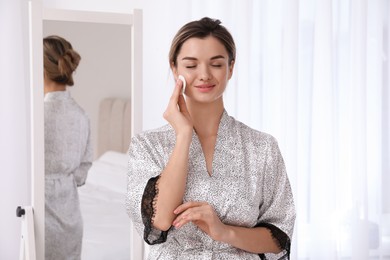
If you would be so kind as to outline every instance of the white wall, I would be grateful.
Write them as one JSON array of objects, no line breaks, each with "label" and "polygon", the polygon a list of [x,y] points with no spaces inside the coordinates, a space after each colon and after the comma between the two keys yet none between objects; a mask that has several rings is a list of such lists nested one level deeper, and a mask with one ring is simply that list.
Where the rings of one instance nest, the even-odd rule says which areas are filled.
[{"label": "white wall", "polygon": [[22,206],[31,205],[30,150],[30,128],[29,113],[30,99],[28,69],[28,31],[27,20],[28,16],[27,1],[23,0],[0,0],[0,35],[2,35],[0,43],[0,120],[1,124],[0,129],[0,210],[0,259],[18,259],[21,230],[21,219],[16,217],[16,206]]}]

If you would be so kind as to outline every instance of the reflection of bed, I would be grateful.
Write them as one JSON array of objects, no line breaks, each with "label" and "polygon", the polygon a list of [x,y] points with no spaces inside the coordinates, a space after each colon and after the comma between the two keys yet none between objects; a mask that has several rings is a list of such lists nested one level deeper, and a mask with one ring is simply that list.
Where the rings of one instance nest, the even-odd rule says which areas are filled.
[{"label": "reflection of bed", "polygon": [[129,102],[117,99],[108,99],[101,102],[99,116],[99,131],[98,144],[95,144],[98,150],[97,155],[99,156],[93,163],[92,167],[89,171],[87,180],[85,185],[79,188],[80,205],[83,218],[84,226],[82,260],[100,260],[107,259],[126,260],[130,259],[130,233],[131,223],[126,213],[124,204],[126,191],[126,180],[127,158],[126,151],[129,144],[130,134],[130,110]]}]

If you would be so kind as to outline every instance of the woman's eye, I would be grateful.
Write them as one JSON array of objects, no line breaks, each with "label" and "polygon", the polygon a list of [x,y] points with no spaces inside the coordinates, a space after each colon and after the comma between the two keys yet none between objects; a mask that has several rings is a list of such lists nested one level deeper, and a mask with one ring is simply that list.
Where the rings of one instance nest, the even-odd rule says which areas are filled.
[{"label": "woman's eye", "polygon": [[218,68],[222,67],[222,65],[220,64],[213,64],[210,66]]},{"label": "woman's eye", "polygon": [[191,69],[196,67],[196,65],[187,65],[186,68]]}]

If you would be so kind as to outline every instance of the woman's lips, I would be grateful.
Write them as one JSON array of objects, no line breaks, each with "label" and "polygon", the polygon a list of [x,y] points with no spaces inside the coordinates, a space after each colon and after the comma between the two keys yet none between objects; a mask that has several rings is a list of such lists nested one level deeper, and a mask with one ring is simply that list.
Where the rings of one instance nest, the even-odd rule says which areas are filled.
[{"label": "woman's lips", "polygon": [[216,85],[208,84],[202,84],[204,85],[200,85],[194,86],[201,92],[208,92],[212,90],[215,86]]}]

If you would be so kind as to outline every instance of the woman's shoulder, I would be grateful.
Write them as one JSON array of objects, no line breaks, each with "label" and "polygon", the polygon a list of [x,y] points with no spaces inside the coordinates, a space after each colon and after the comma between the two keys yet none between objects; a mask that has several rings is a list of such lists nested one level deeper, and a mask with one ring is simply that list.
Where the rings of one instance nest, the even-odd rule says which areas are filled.
[{"label": "woman's shoulder", "polygon": [[264,142],[275,143],[277,142],[276,138],[271,134],[254,128],[249,126],[246,124],[232,117],[231,118],[233,127],[236,133],[244,137],[246,136],[247,137],[251,139],[251,140]]},{"label": "woman's shoulder", "polygon": [[80,114],[80,115],[88,118],[88,116],[86,112],[83,107],[72,98],[70,101],[72,108],[73,106],[74,111]]},{"label": "woman's shoulder", "polygon": [[236,134],[240,136],[240,140],[244,147],[249,150],[258,152],[261,151],[265,152],[276,151],[279,149],[278,141],[272,134],[255,129],[243,123],[238,121],[237,124],[237,128],[239,129]]},{"label": "woman's shoulder", "polygon": [[132,142],[142,142],[155,143],[155,144],[163,142],[174,142],[175,140],[175,136],[174,129],[168,124],[167,124],[160,127],[152,129],[142,131],[142,132],[137,134],[132,137]]}]

